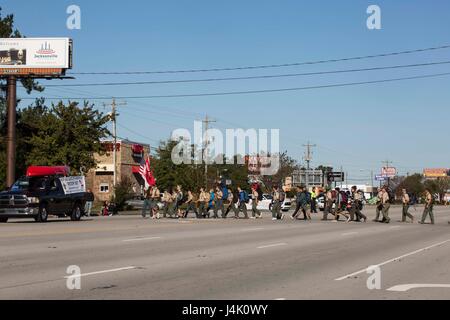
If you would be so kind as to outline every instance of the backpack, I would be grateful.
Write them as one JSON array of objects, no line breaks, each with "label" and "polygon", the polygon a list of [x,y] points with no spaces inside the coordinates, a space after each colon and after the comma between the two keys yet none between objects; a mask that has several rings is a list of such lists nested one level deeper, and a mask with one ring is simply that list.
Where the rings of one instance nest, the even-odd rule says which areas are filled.
[{"label": "backpack", "polygon": [[311,202],[311,193],[307,192],[306,193],[306,200],[307,204],[310,204]]},{"label": "backpack", "polygon": [[245,191],[243,191],[244,195],[244,201],[245,203],[249,203],[250,200],[247,192]]},{"label": "backpack", "polygon": [[286,195],[284,192],[280,192],[280,200],[278,200],[282,203],[285,201]]},{"label": "backpack", "polygon": [[342,191],[340,191],[341,199],[341,203],[346,204],[348,203],[348,197],[346,192]]},{"label": "backpack", "polygon": [[222,193],[223,193],[222,200],[227,200],[228,198],[228,190],[227,188],[223,188]]}]

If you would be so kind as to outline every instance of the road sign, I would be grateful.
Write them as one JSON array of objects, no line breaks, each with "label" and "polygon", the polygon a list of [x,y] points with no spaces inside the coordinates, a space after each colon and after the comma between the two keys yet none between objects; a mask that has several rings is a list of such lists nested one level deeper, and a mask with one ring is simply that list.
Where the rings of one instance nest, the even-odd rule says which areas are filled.
[{"label": "road sign", "polygon": [[390,177],[383,175],[376,175],[375,178],[376,181],[385,181]]},{"label": "road sign", "polygon": [[396,168],[392,167],[383,167],[381,171],[381,176],[385,176],[389,178],[392,178],[396,176]]},{"label": "road sign", "polygon": [[345,176],[344,172],[328,172],[327,174],[327,178],[329,182],[343,182],[345,180]]}]

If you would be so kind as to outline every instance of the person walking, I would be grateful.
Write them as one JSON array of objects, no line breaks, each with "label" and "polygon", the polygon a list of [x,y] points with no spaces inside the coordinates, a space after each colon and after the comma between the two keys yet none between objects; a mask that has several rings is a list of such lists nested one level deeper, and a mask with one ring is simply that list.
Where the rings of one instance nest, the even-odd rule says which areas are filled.
[{"label": "person walking", "polygon": [[199,199],[199,210],[198,208],[199,215],[201,218],[205,218],[206,217],[207,209],[207,205],[209,200],[209,196],[207,192],[206,193],[204,188],[200,188]]},{"label": "person walking", "polygon": [[181,218],[185,215],[184,214],[182,211],[181,207],[183,203],[184,194],[183,193],[182,188],[179,184],[176,188],[176,199],[175,206],[176,218]]},{"label": "person walking", "polygon": [[429,215],[431,220],[431,224],[434,225],[435,223],[433,209],[434,201],[433,196],[430,191],[429,189],[425,189],[425,195],[424,193],[425,199],[425,206],[422,217],[421,221],[419,221],[420,224],[424,224],[427,217]]},{"label": "person walking", "polygon": [[253,186],[252,189],[252,219],[258,219],[262,217],[260,210],[258,210],[259,199],[260,195],[258,191],[256,186]]},{"label": "person walking", "polygon": [[221,210],[222,216],[224,211],[223,206],[223,193],[219,187],[220,186],[217,186],[214,195],[214,200],[215,198],[214,205],[214,219],[215,219],[219,218],[218,213],[219,210]]},{"label": "person walking", "polygon": [[391,223],[390,222],[389,214],[390,204],[390,198],[386,188],[383,188],[382,199],[382,206],[383,222],[387,224]]},{"label": "person walking", "polygon": [[229,204],[225,214],[225,218],[226,218],[228,214],[232,209],[234,213],[234,218],[237,219],[239,218],[239,211],[238,206],[239,198],[239,194],[237,191],[233,191],[233,193],[229,188],[228,197]]},{"label": "person walking", "polygon": [[242,211],[244,214],[244,219],[249,219],[247,211],[247,207],[246,205],[248,201],[248,196],[247,192],[242,189],[241,188],[239,185],[237,189],[239,194],[238,214],[238,219],[239,217],[239,213]]},{"label": "person walking", "polygon": [[410,205],[411,201],[410,197],[408,194],[406,189],[402,189],[402,218],[401,222],[406,222],[406,219],[407,217],[411,219],[411,223],[414,223],[414,216],[408,212],[409,210]]},{"label": "person walking", "polygon": [[356,186],[352,186],[351,190],[352,196],[352,200],[350,210],[350,221],[354,221],[359,222],[363,219],[365,223],[367,221],[367,217],[361,212],[362,204],[362,196],[358,191]]},{"label": "person walking", "polygon": [[187,207],[183,215],[183,218],[187,218],[190,211],[191,209],[195,214],[196,218],[200,217],[199,216],[196,206],[196,200],[191,190],[188,190],[187,195],[187,199],[185,203],[187,206]]},{"label": "person walking", "polygon": [[317,196],[317,188],[315,187],[312,188],[311,197],[311,213],[317,213],[317,202],[316,204]]},{"label": "person walking", "polygon": [[335,188],[336,194],[336,200],[335,217],[334,222],[338,222],[341,215],[345,217],[347,219],[346,222],[350,222],[351,216],[347,212],[348,198],[347,194],[343,191],[340,190],[340,188]]},{"label": "person walking", "polygon": [[296,197],[295,202],[296,200],[296,207],[294,212],[291,216],[291,219],[297,219],[298,214],[302,207],[302,203],[304,199],[303,187],[299,186],[297,186],[296,188],[297,194],[296,192]]},{"label": "person walking", "polygon": [[161,198],[160,191],[156,185],[152,187],[151,198],[150,208],[152,219],[158,219],[160,218],[159,213],[159,209],[158,204]]},{"label": "person walking", "polygon": [[[87,217],[90,217],[91,215],[91,213],[93,205],[93,201],[86,201],[85,206],[85,213]],[[91,189],[89,189],[88,188],[87,193],[92,193]],[[93,194],[92,195],[93,197]]]},{"label": "person walking", "polygon": [[209,218],[210,218],[210,214],[209,211],[214,208],[215,194],[214,189],[210,189],[209,194],[208,203],[206,212],[206,216]]},{"label": "person walking", "polygon": [[281,214],[281,197],[280,192],[278,186],[273,186],[272,199],[272,219],[273,221],[278,220],[283,220],[284,218],[284,214]]},{"label": "person walking", "polygon": [[163,194],[163,218],[167,218],[167,215],[170,215],[170,209],[172,201],[171,191],[169,190],[165,190]]},{"label": "person walking", "polygon": [[320,220],[325,221],[329,220],[328,219],[328,214],[333,214],[332,209],[333,211],[333,197],[332,193],[331,188],[327,187],[325,191],[324,202],[324,211],[323,218]]},{"label": "person walking", "polygon": [[[148,209],[151,210],[151,201],[152,187],[148,188],[145,194],[145,196],[143,204],[142,213],[141,213],[143,218],[146,218],[146,212]],[[150,214],[151,216],[151,212],[150,210]]]}]

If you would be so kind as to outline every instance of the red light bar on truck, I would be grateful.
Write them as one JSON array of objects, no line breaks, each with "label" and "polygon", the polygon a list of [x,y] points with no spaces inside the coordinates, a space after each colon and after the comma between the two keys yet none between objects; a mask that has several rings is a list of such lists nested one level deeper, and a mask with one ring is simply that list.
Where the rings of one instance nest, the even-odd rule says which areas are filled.
[{"label": "red light bar on truck", "polygon": [[69,176],[70,169],[66,166],[29,166],[27,170],[27,177],[46,176],[52,176],[56,175],[65,176]]}]

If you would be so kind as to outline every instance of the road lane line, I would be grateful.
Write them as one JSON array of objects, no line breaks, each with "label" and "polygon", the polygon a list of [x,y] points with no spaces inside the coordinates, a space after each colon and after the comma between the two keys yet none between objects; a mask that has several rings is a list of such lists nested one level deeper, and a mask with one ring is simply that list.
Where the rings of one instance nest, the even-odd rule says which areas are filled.
[{"label": "road lane line", "polygon": [[403,284],[405,285],[400,285],[394,286],[388,289],[387,290],[387,291],[398,292],[406,292],[412,289],[427,288],[450,288],[450,284]]},{"label": "road lane line", "polygon": [[137,238],[131,239],[121,240],[124,242],[130,242],[141,241],[145,241],[152,240],[161,239],[161,237],[150,237],[148,238]]},{"label": "road lane line", "polygon": [[249,228],[245,229],[242,229],[243,232],[257,231],[264,230],[264,228]]},{"label": "road lane line", "polygon": [[63,278],[67,279],[71,278],[70,279],[82,277],[95,275],[109,273],[123,271],[132,270],[138,268],[134,266],[130,266],[128,267],[119,268],[113,269],[100,271],[88,273],[77,275],[66,276]]},{"label": "road lane line", "polygon": [[[442,245],[450,242],[450,239],[445,241],[431,245],[427,247],[420,249],[414,251],[395,258],[386,261],[376,265],[374,265],[380,267],[382,266],[390,263],[407,257],[428,250]],[[336,279],[335,280],[335,281],[339,281],[347,279],[362,273],[366,273],[367,272],[367,268],[363,269],[355,272]]]},{"label": "road lane line", "polygon": [[347,233],[343,233],[342,236],[346,236],[358,234],[358,232],[351,232]]},{"label": "road lane line", "polygon": [[287,243],[276,243],[278,244],[274,244],[263,246],[257,247],[257,249],[261,249],[274,247],[287,245]]},{"label": "road lane line", "polygon": [[279,298],[275,299],[275,301],[284,301],[287,299],[285,298]]}]

